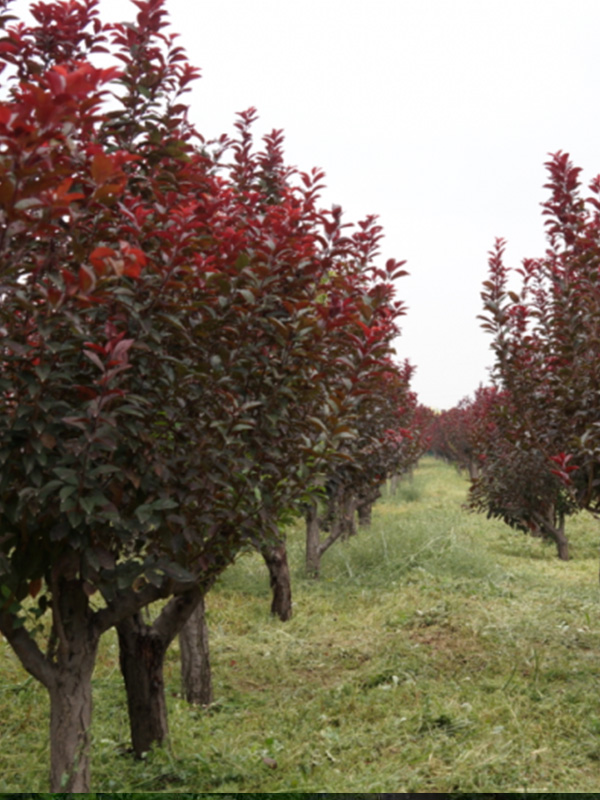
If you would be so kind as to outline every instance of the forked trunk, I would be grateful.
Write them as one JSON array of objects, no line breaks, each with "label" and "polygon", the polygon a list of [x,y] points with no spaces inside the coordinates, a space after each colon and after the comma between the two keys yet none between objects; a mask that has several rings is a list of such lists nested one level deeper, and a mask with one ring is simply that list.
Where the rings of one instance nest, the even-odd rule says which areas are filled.
[{"label": "forked trunk", "polygon": [[565,561],[569,561],[569,543],[564,531],[564,523],[557,527],[553,527],[553,533],[551,534],[556,544],[559,559]]},{"label": "forked trunk", "polygon": [[199,603],[179,634],[182,685],[185,698],[191,704],[207,706],[213,702],[213,695],[210,662],[208,625],[206,625],[204,596],[200,598]]},{"label": "forked trunk", "polygon": [[265,545],[261,549],[261,553],[267,565],[269,572],[272,595],[271,613],[278,616],[283,622],[290,619],[292,615],[292,602],[291,581],[285,542],[279,544],[274,546]]},{"label": "forked trunk", "polygon": [[551,508],[545,516],[537,515],[535,520],[544,535],[555,542],[559,559],[565,561],[569,560],[569,544],[568,539],[565,533],[565,525],[564,516],[557,519],[553,508]]},{"label": "forked trunk", "polygon": [[198,585],[183,594],[171,598],[151,625],[145,623],[139,612],[117,624],[120,652],[120,664],[126,688],[132,745],[136,757],[141,758],[152,746],[163,744],[168,735],[168,725],[163,672],[165,655],[170,644],[179,633],[208,589],[208,584],[202,588]]},{"label": "forked trunk", "polygon": [[149,751],[153,744],[162,744],[168,736],[168,726],[163,674],[164,657],[170,640],[166,641],[154,632],[151,626],[147,625],[139,613],[125,619],[117,625],[120,653],[120,665],[125,684],[130,724],[132,746],[136,757],[140,758]]}]

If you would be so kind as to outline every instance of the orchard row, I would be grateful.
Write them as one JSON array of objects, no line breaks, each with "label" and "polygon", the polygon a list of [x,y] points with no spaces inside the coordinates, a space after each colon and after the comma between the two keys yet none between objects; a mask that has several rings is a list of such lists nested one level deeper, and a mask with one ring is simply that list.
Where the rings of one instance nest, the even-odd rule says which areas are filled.
[{"label": "orchard row", "polygon": [[[281,525],[297,514],[309,517],[308,567],[316,575],[322,553],[343,533],[357,506],[364,518],[383,481],[413,464],[422,450],[408,364],[395,363],[393,345],[404,308],[396,297],[395,282],[405,271],[393,258],[378,266],[378,247],[382,232],[373,216],[353,226],[343,221],[341,207],[320,208],[321,171],[301,172],[285,164],[281,131],[272,131],[257,148],[252,139],[253,108],[239,115],[234,136],[207,142],[191,123],[183,96],[198,73],[167,29],[165,0],[138,0],[135,23],[107,25],[100,19],[97,0],[69,0],[32,4],[32,26],[10,16],[10,0],[0,3],[2,87],[0,121],[0,629],[25,667],[50,693],[51,791],[84,792],[90,787],[91,680],[100,636],[116,626],[129,704],[134,751],[139,755],[167,735],[162,668],[167,646],[202,605],[206,591],[243,548],[259,548],[277,579],[284,556]],[[165,601],[155,622],[144,622],[139,611],[157,600]],[[318,498],[326,500],[327,514],[317,511]]]},{"label": "orchard row", "polygon": [[[31,26],[10,15],[11,0],[0,1],[0,269],[0,629],[27,670],[50,692],[51,791],[86,792],[90,787],[91,680],[101,635],[116,626],[129,705],[133,750],[140,755],[168,734],[162,674],[165,650],[179,633],[189,675],[203,673],[203,596],[242,550],[255,547],[266,558],[274,589],[273,611],[285,619],[291,611],[283,526],[293,517],[307,519],[307,570],[317,577],[322,555],[337,540],[353,533],[356,515],[366,525],[382,484],[410,468],[428,447],[473,469],[472,506],[556,539],[561,547],[563,517],[580,507],[595,508],[598,493],[595,352],[598,340],[598,201],[579,199],[577,172],[560,153],[550,163],[552,200],[547,205],[550,246],[545,258],[523,264],[521,294],[510,292],[499,241],[485,288],[486,326],[494,335],[497,385],[442,416],[420,407],[410,385],[412,366],[393,357],[404,307],[396,295],[396,280],[404,275],[403,262],[378,260],[382,231],[373,215],[355,225],[344,221],[341,208],[322,209],[319,198],[324,173],[299,171],[285,163],[281,130],[253,141],[254,108],[239,115],[234,135],[208,141],[193,126],[183,97],[199,74],[168,29],[165,0],[134,0],[139,12],[133,24],[103,24],[97,0],[55,0],[33,4]],[[139,612],[161,600],[159,616],[150,623]]]},{"label": "orchard row", "polygon": [[491,336],[495,360],[492,387],[480,387],[473,398],[436,417],[430,430],[432,451],[468,469],[472,480],[469,502],[472,508],[502,519],[511,526],[556,542],[559,558],[568,559],[568,542],[565,532],[565,518],[583,508],[596,513],[600,505],[600,176],[593,180],[585,197],[579,179],[581,170],[572,164],[567,154],[558,152],[547,162],[549,199],[543,203],[548,245],[544,256],[525,259],[519,268],[511,271],[503,264],[504,242],[498,239],[489,259],[489,278],[484,284],[482,295],[484,303],[483,327]]}]

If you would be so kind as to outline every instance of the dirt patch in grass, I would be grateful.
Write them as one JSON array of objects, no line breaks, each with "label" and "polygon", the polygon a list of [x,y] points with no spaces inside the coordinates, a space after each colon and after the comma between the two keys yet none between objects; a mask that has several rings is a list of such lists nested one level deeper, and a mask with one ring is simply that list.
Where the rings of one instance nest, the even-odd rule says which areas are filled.
[{"label": "dirt patch in grass", "polygon": [[459,669],[478,672],[489,668],[490,658],[482,651],[480,643],[474,640],[472,635],[465,634],[465,632],[451,625],[441,627],[432,627],[412,629],[407,633],[410,640],[420,645],[429,648],[430,652],[429,657],[435,659],[436,664]]}]

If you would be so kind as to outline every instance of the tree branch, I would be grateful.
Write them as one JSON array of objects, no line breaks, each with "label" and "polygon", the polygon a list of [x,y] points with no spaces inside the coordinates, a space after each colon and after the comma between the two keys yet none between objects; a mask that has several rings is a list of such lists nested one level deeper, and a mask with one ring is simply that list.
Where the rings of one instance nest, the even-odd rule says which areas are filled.
[{"label": "tree branch", "polygon": [[6,638],[26,670],[48,689],[53,684],[55,676],[53,666],[44,655],[31,635],[24,627],[14,627],[15,616],[5,612],[0,612],[0,631]]}]

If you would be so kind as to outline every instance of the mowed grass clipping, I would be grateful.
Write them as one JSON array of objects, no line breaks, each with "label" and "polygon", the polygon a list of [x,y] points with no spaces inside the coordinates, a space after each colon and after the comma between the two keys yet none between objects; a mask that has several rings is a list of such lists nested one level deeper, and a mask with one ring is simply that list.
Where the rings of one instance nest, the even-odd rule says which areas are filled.
[{"label": "mowed grass clipping", "polygon": [[[302,525],[288,532],[294,596],[294,618],[286,623],[270,618],[268,579],[262,559],[254,554],[242,555],[207,598],[216,702],[210,710],[190,708],[180,696],[177,646],[170,651],[166,671],[171,733],[169,746],[136,763],[128,752],[128,726],[115,635],[104,636],[94,682],[93,789],[97,792],[315,793],[426,792],[527,793],[595,792],[600,785],[600,637],[598,571],[598,522],[586,514],[568,522],[573,557],[569,563],[558,562],[553,547],[462,509],[469,483],[450,466],[424,458],[412,481],[406,480],[395,496],[387,495],[376,506],[372,527],[345,543],[339,543],[324,556],[320,581],[305,577]],[[48,786],[47,692],[24,673],[5,642],[0,644],[0,792],[44,792]]]}]

